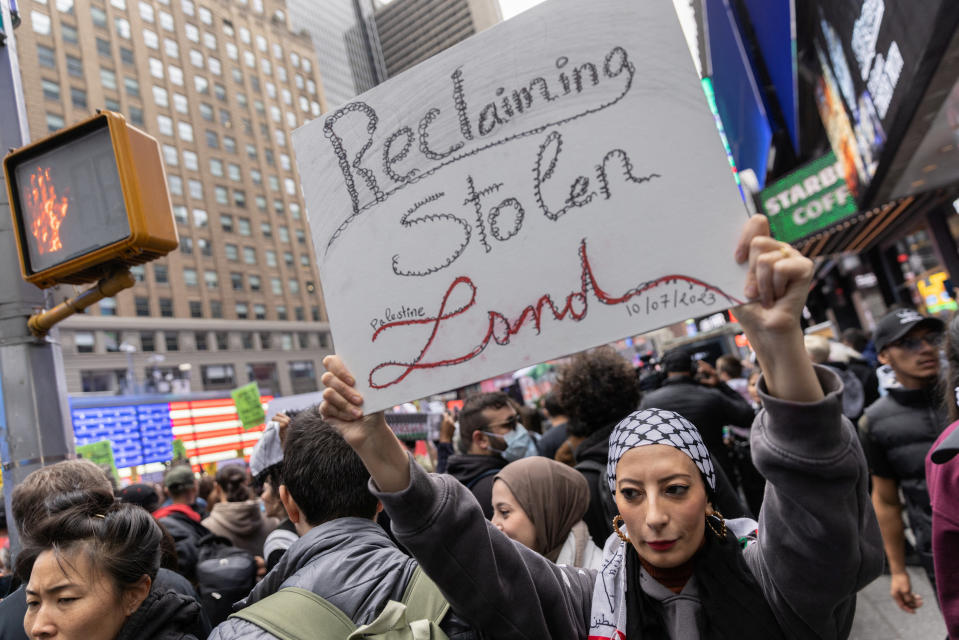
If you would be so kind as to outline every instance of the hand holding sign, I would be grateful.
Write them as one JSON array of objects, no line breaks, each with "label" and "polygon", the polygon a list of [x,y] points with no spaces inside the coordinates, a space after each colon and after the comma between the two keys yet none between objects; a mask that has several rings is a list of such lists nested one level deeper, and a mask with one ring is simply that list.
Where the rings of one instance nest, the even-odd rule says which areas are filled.
[{"label": "hand holding sign", "polygon": [[294,132],[294,143],[332,330],[339,353],[350,366],[370,409],[379,409],[696,316],[710,314],[736,303],[745,273],[727,258],[746,213],[672,4],[669,0],[552,0],[467,40]]}]

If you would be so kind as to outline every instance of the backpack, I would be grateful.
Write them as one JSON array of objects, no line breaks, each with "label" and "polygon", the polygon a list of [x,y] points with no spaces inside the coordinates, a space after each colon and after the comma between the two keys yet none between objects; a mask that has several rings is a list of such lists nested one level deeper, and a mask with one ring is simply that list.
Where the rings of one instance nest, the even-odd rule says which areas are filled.
[{"label": "backpack", "polygon": [[[611,522],[613,517],[619,513],[618,508],[615,503],[612,495],[608,489],[607,465],[594,460],[586,460],[579,461],[574,468],[581,473],[585,471],[590,472],[594,472],[597,474],[598,492],[600,499],[600,503],[606,515],[606,522]],[[608,527],[612,532],[612,525]]]},{"label": "backpack", "polygon": [[228,539],[211,533],[200,538],[197,543],[196,585],[201,605],[214,627],[225,620],[231,614],[233,603],[246,597],[254,586],[257,572],[257,567],[253,555],[232,545]]},{"label": "backpack", "polygon": [[433,581],[417,565],[400,601],[388,601],[382,612],[369,624],[358,627],[339,609],[313,592],[295,587],[285,588],[231,615],[255,624],[281,640],[448,640],[448,636],[437,626],[449,609],[449,605]]}]

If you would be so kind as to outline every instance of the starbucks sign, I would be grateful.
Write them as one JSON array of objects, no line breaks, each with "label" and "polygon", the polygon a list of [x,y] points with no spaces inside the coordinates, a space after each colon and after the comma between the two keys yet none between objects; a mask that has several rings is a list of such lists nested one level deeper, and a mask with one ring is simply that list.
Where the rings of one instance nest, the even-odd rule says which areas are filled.
[{"label": "starbucks sign", "polygon": [[831,153],[800,168],[770,185],[760,193],[763,209],[769,219],[773,237],[786,242],[794,242],[856,213],[857,207],[844,179],[841,167],[834,153]]}]

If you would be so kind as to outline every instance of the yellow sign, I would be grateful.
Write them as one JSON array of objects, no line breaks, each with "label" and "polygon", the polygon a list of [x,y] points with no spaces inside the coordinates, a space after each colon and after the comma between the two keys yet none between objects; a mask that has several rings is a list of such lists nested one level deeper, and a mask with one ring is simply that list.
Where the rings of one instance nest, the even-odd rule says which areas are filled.
[{"label": "yellow sign", "polygon": [[922,297],[928,312],[932,314],[947,310],[952,311],[959,309],[959,304],[951,298],[949,292],[946,291],[944,284],[948,276],[943,270],[932,274],[916,283],[919,292]]}]

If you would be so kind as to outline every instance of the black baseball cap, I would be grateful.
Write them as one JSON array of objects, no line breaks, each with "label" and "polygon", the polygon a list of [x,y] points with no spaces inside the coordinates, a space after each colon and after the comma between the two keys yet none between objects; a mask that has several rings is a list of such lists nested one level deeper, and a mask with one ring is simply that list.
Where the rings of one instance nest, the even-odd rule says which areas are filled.
[{"label": "black baseball cap", "polygon": [[661,362],[664,370],[668,373],[680,372],[689,374],[692,370],[692,363],[691,354],[684,349],[675,349],[665,354]]},{"label": "black baseball cap", "polygon": [[943,464],[948,462],[954,458],[959,452],[959,428],[953,428],[950,434],[943,440],[939,444],[930,455],[932,462],[938,464]]},{"label": "black baseball cap", "polygon": [[944,322],[934,317],[922,315],[912,309],[900,309],[887,314],[880,319],[875,330],[873,338],[877,351],[881,351],[892,343],[897,341],[914,328],[922,325],[938,331],[943,331],[945,327]]}]

